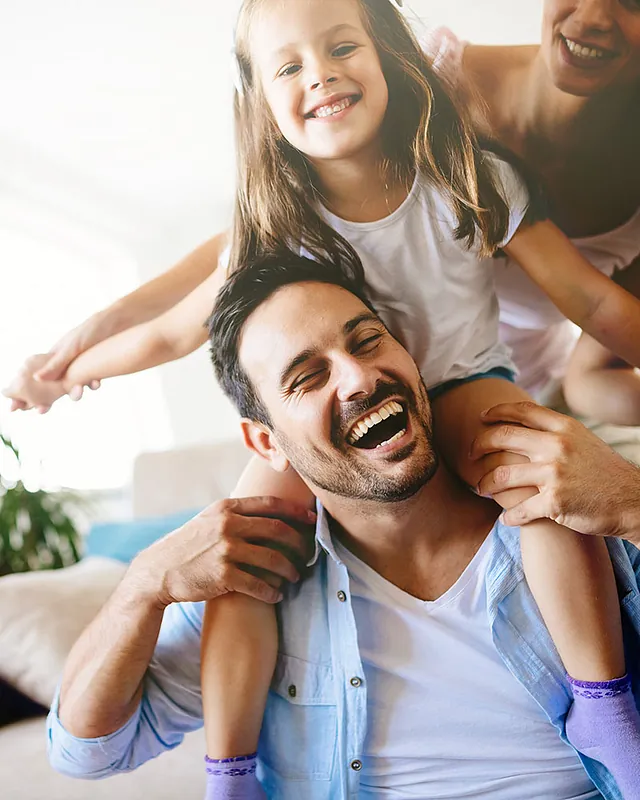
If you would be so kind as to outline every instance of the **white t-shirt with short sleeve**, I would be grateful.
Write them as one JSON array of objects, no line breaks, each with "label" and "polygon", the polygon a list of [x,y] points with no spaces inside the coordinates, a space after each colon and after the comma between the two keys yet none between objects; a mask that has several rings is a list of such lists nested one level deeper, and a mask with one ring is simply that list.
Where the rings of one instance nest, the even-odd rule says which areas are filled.
[{"label": "white t-shirt with short sleeve", "polygon": [[[353,246],[363,263],[370,299],[392,333],[402,342],[418,364],[427,387],[485,372],[498,367],[513,368],[507,348],[499,342],[499,308],[494,288],[492,262],[479,258],[476,246],[468,249],[464,241],[455,240],[456,219],[445,197],[422,177],[418,176],[407,198],[395,212],[380,220],[368,223],[348,222],[323,209],[325,220]],[[528,206],[528,194],[523,182],[512,167],[488,152],[485,156],[493,165],[510,209],[509,232],[501,244],[506,245],[522,222]]]}]

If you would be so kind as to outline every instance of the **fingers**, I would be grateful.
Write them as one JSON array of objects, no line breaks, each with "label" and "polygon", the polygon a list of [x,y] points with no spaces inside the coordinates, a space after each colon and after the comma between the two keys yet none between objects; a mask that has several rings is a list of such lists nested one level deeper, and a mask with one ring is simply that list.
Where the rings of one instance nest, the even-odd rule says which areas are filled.
[{"label": "fingers", "polygon": [[51,406],[41,405],[39,405],[35,407],[35,408],[38,414],[43,415],[49,412],[51,408]]},{"label": "fingers", "polygon": [[501,404],[493,407],[482,413],[482,420],[487,423],[510,422],[538,430],[558,433],[564,431],[570,421],[566,416],[533,402],[525,402]]},{"label": "fingers", "polygon": [[300,523],[305,525],[314,524],[316,520],[316,512],[292,501],[274,497],[250,497],[248,498],[230,498],[222,502],[223,508],[242,516],[274,517]]},{"label": "fingers", "polygon": [[547,465],[533,462],[519,464],[501,465],[486,474],[478,484],[478,493],[484,496],[491,496],[507,490],[516,488],[541,487],[549,477],[549,469]]},{"label": "fingers", "polygon": [[270,604],[278,603],[282,598],[282,594],[278,587],[269,585],[266,581],[247,572],[238,570],[233,582],[231,590],[245,594],[263,602]]},{"label": "fingers", "polygon": [[305,562],[309,550],[308,541],[311,537],[280,520],[271,518],[250,517],[252,518],[241,518],[242,529],[239,533],[243,539],[251,543],[261,545],[272,545],[286,548],[294,553]]},{"label": "fingers", "polygon": [[300,578],[299,572],[292,562],[281,552],[272,548],[238,541],[233,549],[231,556],[236,563],[266,571],[280,577],[289,582],[297,582]]},{"label": "fingers", "polygon": [[518,527],[539,519],[548,518],[553,519],[545,505],[545,499],[542,494],[538,494],[502,513],[501,520],[505,525],[513,527]]},{"label": "fingers", "polygon": [[56,381],[62,379],[69,365],[77,355],[72,352],[63,349],[53,353],[50,358],[34,375],[35,380],[40,381]]},{"label": "fingers", "polygon": [[89,388],[93,391],[94,391],[98,390],[101,386],[101,381],[99,380],[92,380],[89,384]]},{"label": "fingers", "polygon": [[[12,399],[10,410],[11,412],[19,410],[24,410],[22,411],[28,410],[29,406],[26,402],[20,400]],[[7,395],[3,391],[3,394]]]},{"label": "fingers", "polygon": [[83,395],[84,389],[83,385],[76,385],[71,388],[68,394],[72,401],[77,402],[81,400]]},{"label": "fingers", "polygon": [[487,428],[478,435],[472,444],[470,451],[470,459],[476,460],[490,453],[505,451],[510,451],[527,457],[531,460],[539,460],[551,451],[555,434],[534,430],[515,424],[498,424]]}]

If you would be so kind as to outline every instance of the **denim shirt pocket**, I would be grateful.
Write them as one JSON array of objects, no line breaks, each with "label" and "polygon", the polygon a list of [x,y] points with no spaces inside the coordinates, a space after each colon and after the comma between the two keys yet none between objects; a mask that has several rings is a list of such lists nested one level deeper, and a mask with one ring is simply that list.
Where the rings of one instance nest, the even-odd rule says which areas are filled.
[{"label": "denim shirt pocket", "polygon": [[311,663],[295,657],[280,654],[268,698],[259,743],[259,756],[266,766],[285,779],[298,780],[330,780],[333,772],[337,737],[337,706],[331,665]]}]

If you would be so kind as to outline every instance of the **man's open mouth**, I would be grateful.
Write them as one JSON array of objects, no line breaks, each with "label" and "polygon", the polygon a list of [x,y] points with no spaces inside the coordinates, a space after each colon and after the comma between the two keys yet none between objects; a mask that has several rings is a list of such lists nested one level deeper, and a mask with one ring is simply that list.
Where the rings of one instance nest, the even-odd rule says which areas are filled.
[{"label": "man's open mouth", "polygon": [[407,431],[408,421],[408,411],[404,404],[396,400],[392,400],[387,402],[381,407],[361,418],[351,427],[346,438],[349,445],[362,449],[373,449],[393,443],[403,437]]}]

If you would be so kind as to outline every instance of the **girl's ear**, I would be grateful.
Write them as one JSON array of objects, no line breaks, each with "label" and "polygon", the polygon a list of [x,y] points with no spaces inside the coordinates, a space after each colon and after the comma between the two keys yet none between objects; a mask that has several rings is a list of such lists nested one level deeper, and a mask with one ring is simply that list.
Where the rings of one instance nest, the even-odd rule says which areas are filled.
[{"label": "girl's ear", "polygon": [[272,432],[262,423],[247,419],[241,419],[241,429],[245,446],[250,450],[268,462],[273,469],[278,472],[284,472],[289,469],[290,464],[285,454],[281,451],[277,442]]}]

